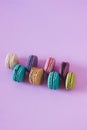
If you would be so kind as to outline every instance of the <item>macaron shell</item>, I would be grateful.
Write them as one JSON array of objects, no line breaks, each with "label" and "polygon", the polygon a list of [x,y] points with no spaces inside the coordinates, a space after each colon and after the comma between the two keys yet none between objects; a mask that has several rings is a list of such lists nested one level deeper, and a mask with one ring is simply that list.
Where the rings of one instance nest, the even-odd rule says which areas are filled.
[{"label": "macaron shell", "polygon": [[36,85],[35,80],[35,79],[37,76],[37,70],[38,72],[37,68],[33,67],[32,68],[29,75],[29,82],[32,84]]},{"label": "macaron shell", "polygon": [[17,64],[14,68],[13,70],[13,74],[12,79],[15,81],[17,81],[17,73],[19,69],[20,65],[21,64]]},{"label": "macaron shell", "polygon": [[53,76],[54,72],[50,72],[48,78],[48,82],[47,80],[48,84],[48,88],[52,89],[53,87]]},{"label": "macaron shell", "polygon": [[50,72],[48,78],[48,88],[52,89],[56,89],[55,90],[59,88],[60,78],[59,73],[57,72]]},{"label": "macaron shell", "polygon": [[54,69],[55,64],[55,60],[53,59],[54,58],[50,59],[47,72],[49,73],[50,72]]},{"label": "macaron shell", "polygon": [[12,54],[10,57],[10,67],[12,70],[17,63],[18,65],[18,58],[16,54]]},{"label": "macaron shell", "polygon": [[30,71],[33,66],[33,61],[34,63],[33,59],[34,61],[34,57],[33,54],[30,58],[28,71],[30,72]]},{"label": "macaron shell", "polygon": [[5,60],[5,66],[8,68],[10,68],[10,54],[7,54]]},{"label": "macaron shell", "polygon": [[66,76],[69,71],[69,63],[67,61],[64,71],[63,76],[66,77]]},{"label": "macaron shell", "polygon": [[37,56],[35,56],[33,55],[31,62],[31,69],[33,67],[37,67],[38,61],[38,60]]},{"label": "macaron shell", "polygon": [[32,85],[34,83],[34,79],[33,76],[32,76],[34,71],[33,68],[32,68],[29,74],[29,81]]},{"label": "macaron shell", "polygon": [[37,71],[37,75],[35,76],[35,80],[34,84],[38,85],[41,84],[42,79],[43,75],[43,69],[40,69]]},{"label": "macaron shell", "polygon": [[62,62],[61,67],[61,75],[63,79],[64,77],[64,80],[66,76],[69,71],[69,63],[67,62]]},{"label": "macaron shell", "polygon": [[21,66],[18,71],[17,75],[18,79],[17,78],[18,82],[22,82],[24,80],[25,74],[25,68],[22,66]]},{"label": "macaron shell", "polygon": [[75,74],[72,72],[70,72],[67,74],[66,81],[65,85],[67,90],[70,90],[74,88],[75,82]]},{"label": "macaron shell", "polygon": [[30,55],[27,62],[26,66],[26,70],[29,71],[30,71],[31,67],[31,65],[32,57],[34,56]]},{"label": "macaron shell", "polygon": [[60,79],[59,74],[60,73],[54,72],[53,77],[53,87],[55,90],[59,88]]},{"label": "macaron shell", "polygon": [[50,58],[49,57],[46,61],[44,68],[44,71],[46,71],[49,63]]}]

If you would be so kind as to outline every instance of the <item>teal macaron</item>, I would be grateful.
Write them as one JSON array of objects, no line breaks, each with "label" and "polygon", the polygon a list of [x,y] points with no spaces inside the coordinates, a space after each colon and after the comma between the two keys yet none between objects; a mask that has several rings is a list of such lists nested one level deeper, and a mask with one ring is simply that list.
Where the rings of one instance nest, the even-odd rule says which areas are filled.
[{"label": "teal macaron", "polygon": [[48,78],[48,82],[47,80],[48,84],[48,88],[52,89],[56,89],[55,90],[59,88],[60,81],[60,77],[58,72],[50,72]]},{"label": "teal macaron", "polygon": [[14,67],[13,71],[13,74],[12,79],[15,81],[19,82],[23,82],[25,75],[25,67],[19,64],[18,64]]}]

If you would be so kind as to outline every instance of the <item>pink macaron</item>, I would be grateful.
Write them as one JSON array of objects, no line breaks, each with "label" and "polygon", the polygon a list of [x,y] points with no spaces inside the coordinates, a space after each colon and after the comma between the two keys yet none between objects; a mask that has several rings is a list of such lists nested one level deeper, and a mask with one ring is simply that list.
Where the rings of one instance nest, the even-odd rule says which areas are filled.
[{"label": "pink macaron", "polygon": [[46,61],[44,68],[44,71],[47,73],[49,73],[54,69],[55,65],[55,59],[51,57],[49,57]]}]

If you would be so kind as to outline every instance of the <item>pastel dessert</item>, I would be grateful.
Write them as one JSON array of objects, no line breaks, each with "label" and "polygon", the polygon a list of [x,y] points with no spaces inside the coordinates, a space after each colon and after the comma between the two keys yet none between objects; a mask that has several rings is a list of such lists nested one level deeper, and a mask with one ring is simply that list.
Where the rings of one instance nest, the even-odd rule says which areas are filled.
[{"label": "pastel dessert", "polygon": [[23,82],[23,81],[25,77],[25,67],[19,64],[18,64],[14,67],[13,72],[13,74],[12,79],[15,81],[19,82]]},{"label": "pastel dessert", "polygon": [[34,55],[30,55],[27,61],[26,66],[27,67],[25,67],[28,72],[30,72],[31,68],[33,67],[37,67],[38,61],[38,57]]},{"label": "pastel dessert", "polygon": [[29,75],[29,82],[32,84],[36,85],[40,85],[42,81],[43,77],[43,69],[42,68],[32,67],[32,68]]},{"label": "pastel dessert", "polygon": [[7,68],[12,69],[14,68],[17,63],[18,65],[18,58],[16,54],[12,53],[8,53],[5,59],[5,64]]},{"label": "pastel dessert", "polygon": [[65,83],[65,86],[67,90],[70,90],[74,88],[76,78],[75,80],[75,73],[71,72],[70,71],[67,75]]},{"label": "pastel dessert", "polygon": [[62,78],[65,79],[67,74],[69,71],[69,63],[67,62],[62,62],[61,67],[61,73],[60,73]]},{"label": "pastel dessert", "polygon": [[52,70],[53,72],[53,70],[55,66],[55,59],[51,57],[49,57],[46,62],[44,67],[44,71],[47,73],[50,73]]},{"label": "pastel dessert", "polygon": [[52,89],[56,89],[55,90],[59,88],[60,81],[60,77],[58,72],[50,72],[48,78],[48,88]]}]

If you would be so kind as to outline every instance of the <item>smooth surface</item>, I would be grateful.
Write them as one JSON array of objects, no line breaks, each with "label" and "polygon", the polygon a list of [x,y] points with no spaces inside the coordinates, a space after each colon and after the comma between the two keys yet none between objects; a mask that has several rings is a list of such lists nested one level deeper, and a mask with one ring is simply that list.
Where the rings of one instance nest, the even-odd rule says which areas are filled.
[{"label": "smooth surface", "polygon": [[[41,0],[0,0],[0,130],[87,130],[87,1],[85,0]],[[76,72],[77,82],[74,91],[69,91],[58,89],[57,91],[48,89],[46,85],[40,86],[34,86],[29,84],[28,82],[24,83],[19,83],[12,81],[12,70],[6,69],[4,63],[5,57],[8,52],[16,52],[20,59],[20,63],[24,65],[26,62],[26,58],[31,54],[37,55],[39,59],[39,66],[43,67],[46,59],[51,56],[55,58],[57,62],[56,63],[57,70],[59,70],[59,67],[62,61],[67,61],[71,63],[70,70]]]}]

